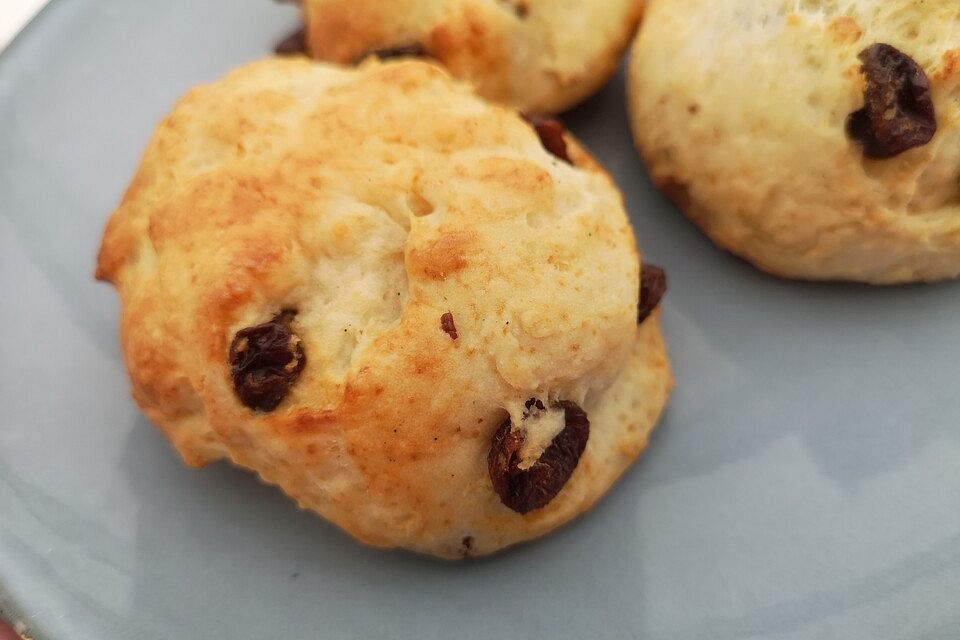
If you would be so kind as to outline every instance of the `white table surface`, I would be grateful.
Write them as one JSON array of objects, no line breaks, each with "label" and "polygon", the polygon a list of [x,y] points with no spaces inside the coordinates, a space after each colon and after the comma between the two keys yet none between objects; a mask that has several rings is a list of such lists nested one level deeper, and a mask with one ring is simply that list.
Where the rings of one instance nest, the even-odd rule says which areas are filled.
[{"label": "white table surface", "polygon": [[0,50],[4,49],[26,23],[46,4],[49,0],[3,0],[0,4]]}]

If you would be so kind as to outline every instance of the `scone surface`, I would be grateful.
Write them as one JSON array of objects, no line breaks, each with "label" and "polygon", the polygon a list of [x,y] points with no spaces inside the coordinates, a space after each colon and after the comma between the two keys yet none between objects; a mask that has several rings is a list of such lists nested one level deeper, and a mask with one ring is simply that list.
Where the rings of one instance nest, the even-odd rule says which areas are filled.
[{"label": "scone surface", "polygon": [[[650,3],[632,52],[629,73],[630,112],[636,142],[654,180],[718,245],[741,255],[763,269],[786,277],[891,283],[940,280],[960,275],[960,4],[951,0],[851,0],[846,2],[767,0],[656,0]],[[866,81],[858,54],[876,43],[889,44],[921,65],[928,79],[938,127],[932,141],[886,159],[867,159],[863,147],[846,132],[849,116],[864,107]]]},{"label": "scone surface", "polygon": [[[670,390],[670,374],[656,315],[637,327],[639,261],[620,195],[606,174],[570,139],[573,166],[545,152],[533,129],[511,110],[486,104],[434,65],[410,61],[346,69],[298,60],[272,60],[250,65],[187,95],[157,130],[133,182],[106,229],[97,274],[117,285],[123,304],[121,339],[137,402],[191,465],[224,458],[244,466],[365,542],[452,557],[483,554],[545,533],[589,507],[641,451]],[[572,477],[549,505],[522,516],[504,506],[491,486],[486,462],[493,435],[509,415],[519,425],[528,399],[575,402],[590,415],[590,441]],[[228,359],[237,332],[265,323],[284,310],[295,314],[289,324],[306,358],[302,369],[275,410],[257,411],[242,404],[235,391]],[[441,320],[448,313],[456,326],[455,340]]]},{"label": "scone surface", "polygon": [[309,53],[319,59],[349,64],[373,51],[415,45],[444,64],[455,76],[471,81],[482,96],[533,113],[556,113],[572,106],[598,90],[612,75],[635,30],[644,1],[638,0],[302,0]]}]

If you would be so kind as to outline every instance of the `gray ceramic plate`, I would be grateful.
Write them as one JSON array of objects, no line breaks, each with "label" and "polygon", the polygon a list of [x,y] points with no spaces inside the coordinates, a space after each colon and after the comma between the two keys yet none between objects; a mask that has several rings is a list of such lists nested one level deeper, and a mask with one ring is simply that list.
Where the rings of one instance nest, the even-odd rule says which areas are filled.
[{"label": "gray ceramic plate", "polygon": [[546,638],[719,640],[736,638],[953,639],[960,637],[960,291],[957,284],[880,289],[861,286],[800,284],[772,279],[716,249],[652,189],[629,142],[620,80],[570,116],[569,121],[622,182],[643,249],[670,271],[672,290],[665,305],[665,323],[680,386],[646,456],[592,513],[551,537],[487,560],[455,565],[363,548],[242,472],[220,465],[201,471],[187,470],[132,404],[117,348],[115,294],[90,277],[102,224],[129,179],[154,125],[183,91],[263,54],[298,21],[293,9],[262,0],[54,0],[0,60],[0,609],[49,640],[332,638]]}]

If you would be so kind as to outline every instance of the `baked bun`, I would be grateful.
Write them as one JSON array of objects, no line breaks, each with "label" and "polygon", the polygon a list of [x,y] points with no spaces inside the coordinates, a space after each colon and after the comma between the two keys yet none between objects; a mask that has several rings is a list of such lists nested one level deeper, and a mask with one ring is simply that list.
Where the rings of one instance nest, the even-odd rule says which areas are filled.
[{"label": "baked bun", "polygon": [[839,3],[774,0],[653,0],[633,48],[629,71],[630,112],[636,142],[653,178],[716,243],[774,274],[801,279],[862,281],[880,284],[947,279],[960,275],[960,4],[955,0],[854,0]]},{"label": "baked bun", "polygon": [[[533,127],[510,110],[483,102],[432,63],[368,61],[354,70],[299,59],[258,62],[187,94],[159,127],[119,208],[107,226],[98,261],[98,277],[114,283],[122,299],[121,342],[137,402],[191,466],[223,458],[248,468],[364,542],[383,547],[401,547],[449,558],[487,553],[544,534],[590,507],[641,452],[669,394],[671,378],[656,312],[638,324],[639,260],[620,194],[611,180],[572,138],[561,133],[571,164],[547,151]],[[642,316],[655,300],[656,292],[641,303]],[[548,142],[550,123],[537,123]]]},{"label": "baked bun", "polygon": [[373,53],[388,56],[408,54],[429,56],[441,62],[454,76],[471,81],[482,96],[531,113],[555,113],[570,107],[595,93],[613,74],[634,33],[642,10],[643,0],[391,0],[302,0],[306,29],[306,42],[309,53],[319,59],[348,65]]}]

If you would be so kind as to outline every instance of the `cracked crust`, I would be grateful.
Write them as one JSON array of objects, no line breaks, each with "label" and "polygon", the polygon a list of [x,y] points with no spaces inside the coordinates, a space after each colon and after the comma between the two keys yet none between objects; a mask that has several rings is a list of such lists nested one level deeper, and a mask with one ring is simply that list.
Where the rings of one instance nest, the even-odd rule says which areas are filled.
[{"label": "cracked crust", "polygon": [[[960,5],[951,0],[867,0],[802,2],[790,0],[675,0],[651,3],[633,48],[627,79],[634,139],[655,182],[720,246],[746,258],[763,270],[786,277],[817,280],[849,280],[885,284],[955,278],[960,272]],[[886,160],[864,160],[862,149],[846,135],[847,115],[863,107],[864,82],[857,53],[877,42],[892,44],[923,66],[930,81],[939,128],[932,142]]]},{"label": "cracked crust", "polygon": [[642,0],[567,1],[563,0],[302,0],[309,53],[318,59],[348,64],[369,51],[418,43],[456,76],[470,81],[482,96],[531,113],[556,113],[571,107],[595,93],[611,77],[635,30],[644,6]]},{"label": "cracked crust", "polygon": [[[297,60],[270,60],[239,69],[213,85],[193,89],[160,125],[125,197],[106,228],[96,275],[115,284],[122,299],[121,342],[138,404],[192,466],[223,458],[249,469],[366,543],[454,557],[485,554],[546,533],[591,506],[642,450],[672,386],[670,371],[656,316],[636,327],[639,262],[620,194],[598,164],[569,136],[572,166],[545,152],[532,128],[512,110],[484,103],[434,65],[419,62],[365,63],[355,70]],[[588,447],[571,481],[547,507],[521,517],[501,504],[488,477],[486,460],[493,434],[508,414],[518,420],[527,398],[574,400],[588,412],[592,427]],[[292,326],[306,353],[306,366],[279,407],[268,414],[243,407],[233,390],[226,352],[237,330],[269,320],[281,309],[297,309]],[[456,325],[456,341],[442,329],[446,312]]]}]

